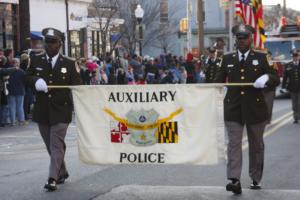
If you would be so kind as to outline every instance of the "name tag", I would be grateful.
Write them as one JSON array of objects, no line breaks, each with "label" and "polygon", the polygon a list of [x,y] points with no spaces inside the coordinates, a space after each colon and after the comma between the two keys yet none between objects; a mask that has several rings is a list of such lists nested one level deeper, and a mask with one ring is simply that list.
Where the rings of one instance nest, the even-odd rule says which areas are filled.
[{"label": "name tag", "polygon": [[39,71],[43,71],[43,68],[41,68],[37,67],[36,70]]},{"label": "name tag", "polygon": [[229,68],[234,67],[234,65],[232,64],[226,66]]}]

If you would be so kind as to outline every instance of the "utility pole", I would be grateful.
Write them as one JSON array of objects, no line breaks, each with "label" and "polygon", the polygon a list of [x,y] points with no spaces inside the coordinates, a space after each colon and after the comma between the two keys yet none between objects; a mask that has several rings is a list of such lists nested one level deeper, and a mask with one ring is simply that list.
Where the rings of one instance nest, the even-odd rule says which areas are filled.
[{"label": "utility pole", "polygon": [[286,17],[286,0],[283,0],[283,16]]},{"label": "utility pole", "polygon": [[190,0],[187,0],[187,29],[188,27],[187,34],[187,53],[190,53],[191,51],[191,41],[192,37],[191,26],[191,4]]},{"label": "utility pole", "polygon": [[198,10],[197,14],[198,22],[198,54],[200,60],[200,57],[203,51],[204,47],[204,25],[203,27],[204,21],[203,4],[203,0],[198,0],[198,7],[197,11]]},{"label": "utility pole", "polygon": [[229,0],[229,51],[233,51],[234,44],[233,43],[233,35],[231,31],[231,30],[233,26],[234,10],[234,2],[233,0]]},{"label": "utility pole", "polygon": [[67,50],[67,55],[70,56],[71,56],[71,48],[70,37],[69,22],[69,4],[68,0],[65,0],[66,17],[66,32],[67,40],[66,38]]},{"label": "utility pole", "polygon": [[21,34],[20,35],[20,50],[23,51],[29,49],[31,45],[30,44],[30,0],[23,0],[19,1],[19,12],[20,26],[20,30],[19,28]]}]

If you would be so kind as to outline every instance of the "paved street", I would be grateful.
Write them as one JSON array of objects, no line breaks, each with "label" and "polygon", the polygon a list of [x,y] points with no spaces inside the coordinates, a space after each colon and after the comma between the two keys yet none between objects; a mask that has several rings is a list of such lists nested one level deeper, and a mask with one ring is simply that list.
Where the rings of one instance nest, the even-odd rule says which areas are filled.
[{"label": "paved street", "polygon": [[[38,200],[42,199],[103,200],[121,199],[130,200],[140,199],[144,200],[161,199],[187,199],[196,200],[234,199],[238,198],[225,190],[224,185],[226,184],[224,163],[214,166],[171,165],[163,166],[90,166],[82,163],[78,160],[76,140],[76,126],[72,123],[67,136],[67,150],[66,159],[70,177],[64,185],[60,185],[58,191],[51,193],[43,191],[43,186],[47,179],[49,159],[35,124],[31,123],[27,126],[17,127],[9,127],[0,129],[0,199],[7,200]],[[270,199],[275,200],[279,199],[296,200],[300,199],[300,160],[299,156],[300,148],[299,144],[300,138],[299,125],[292,124],[290,99],[278,99],[275,104],[273,122],[267,129],[265,141],[266,148],[265,171],[263,181],[263,190],[259,191],[248,190],[250,179],[248,175],[248,159],[247,142],[244,143],[244,165],[242,179],[243,195],[238,199],[253,200]]]}]

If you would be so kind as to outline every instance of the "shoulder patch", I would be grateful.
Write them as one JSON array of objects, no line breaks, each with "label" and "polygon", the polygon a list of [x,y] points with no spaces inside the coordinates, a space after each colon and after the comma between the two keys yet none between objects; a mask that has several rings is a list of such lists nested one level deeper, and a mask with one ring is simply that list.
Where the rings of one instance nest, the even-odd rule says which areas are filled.
[{"label": "shoulder patch", "polygon": [[219,62],[217,64],[218,67],[221,67],[222,66],[223,58],[224,57],[220,58]]},{"label": "shoulder patch", "polygon": [[264,50],[257,49],[253,49],[254,52],[266,54],[268,53]]},{"label": "shoulder patch", "polygon": [[287,68],[286,66],[286,69],[284,70],[289,71],[292,69],[289,65]]},{"label": "shoulder patch", "polygon": [[75,63],[76,59],[72,57],[70,57],[63,55],[62,57],[65,59],[72,61],[74,61]]},{"label": "shoulder patch", "polygon": [[236,53],[236,51],[230,51],[232,52],[228,52],[223,55],[232,55]]},{"label": "shoulder patch", "polygon": [[76,62],[75,61],[75,66],[77,73],[80,73],[80,67],[78,63]]}]

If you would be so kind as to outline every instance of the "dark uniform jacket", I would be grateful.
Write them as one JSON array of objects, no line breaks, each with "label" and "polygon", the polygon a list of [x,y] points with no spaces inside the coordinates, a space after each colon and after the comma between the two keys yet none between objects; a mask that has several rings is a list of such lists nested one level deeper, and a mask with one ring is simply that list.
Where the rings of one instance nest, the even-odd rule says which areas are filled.
[{"label": "dark uniform jacket", "polygon": [[[26,83],[35,89],[35,82],[40,78],[44,79],[48,86],[53,85],[63,86],[66,85],[77,85],[81,84],[81,80],[79,70],[76,69],[75,63],[76,62],[60,54],[53,69],[49,65],[45,54],[41,54],[36,56],[32,58],[30,66],[27,71],[26,79]],[[70,123],[72,119],[72,111],[73,107],[70,89],[48,89],[48,93],[40,92],[36,92],[36,101],[34,106],[33,117],[33,121],[43,124],[48,124],[53,125],[59,123]]]},{"label": "dark uniform jacket", "polygon": [[300,92],[300,64],[296,65],[292,62],[290,62],[286,64],[283,79],[282,84],[282,88],[286,88],[288,91],[293,92]]},{"label": "dark uniform jacket", "polygon": [[[267,106],[265,102],[262,89],[258,89],[251,86],[229,86],[224,101],[224,117],[225,121],[232,121],[242,123],[252,124],[261,123],[268,119],[268,115]],[[227,81],[229,83],[254,83],[256,79],[265,74],[269,74],[269,80],[266,85],[267,87],[276,86],[280,83],[279,77],[277,76],[269,65],[265,54],[263,53],[250,50],[244,65],[242,66],[239,61],[239,57],[237,52],[230,53],[223,56],[222,64],[216,76],[216,82],[222,83]]]},{"label": "dark uniform jacket", "polygon": [[15,72],[18,69],[14,68],[0,68],[0,108],[2,104],[3,105],[6,105],[7,103],[7,98],[5,94],[4,90],[6,90],[5,84],[3,80],[3,77],[10,74]]},{"label": "dark uniform jacket", "polygon": [[215,80],[216,75],[221,63],[221,59],[217,58],[216,59],[211,61],[207,63],[207,65],[205,69],[205,82],[208,83],[213,83]]}]

